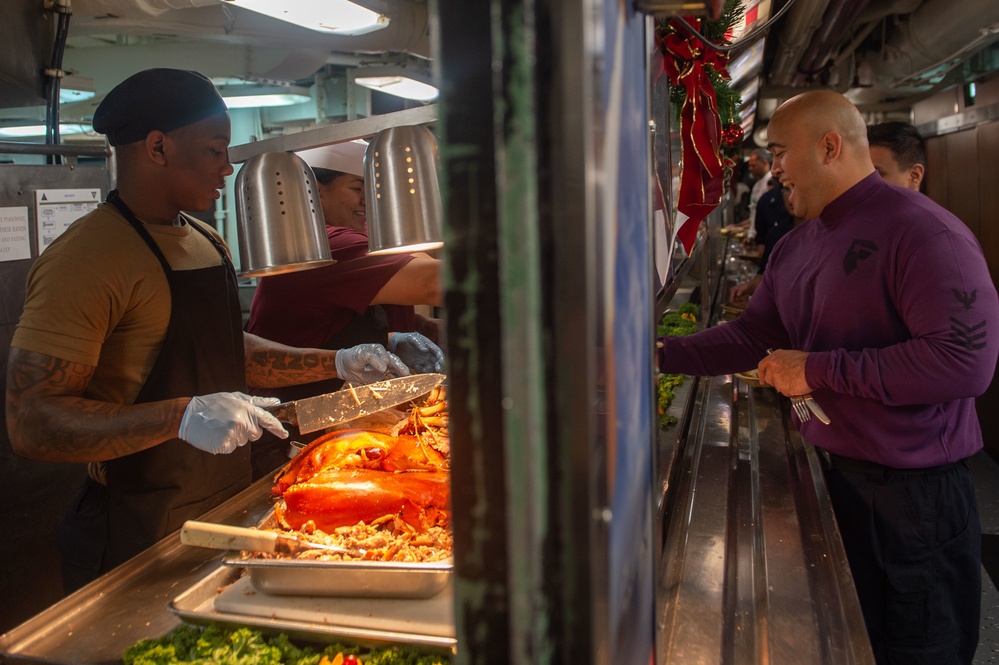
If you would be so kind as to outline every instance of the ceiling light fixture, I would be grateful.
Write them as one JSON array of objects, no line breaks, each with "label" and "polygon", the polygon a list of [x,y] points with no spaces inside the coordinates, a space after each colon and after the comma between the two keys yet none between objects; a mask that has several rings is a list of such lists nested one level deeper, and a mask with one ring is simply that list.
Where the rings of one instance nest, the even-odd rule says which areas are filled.
[{"label": "ceiling light fixture", "polygon": [[228,109],[269,107],[294,105],[311,101],[311,96],[308,88],[297,86],[264,86],[249,84],[218,87]]},{"label": "ceiling light fixture", "polygon": [[430,75],[415,68],[397,65],[366,67],[357,69],[352,71],[354,83],[364,87],[408,99],[426,102],[436,99],[439,95],[439,89],[432,84]]},{"label": "ceiling light fixture", "polygon": [[[42,124],[35,124],[37,125],[0,126],[0,137],[5,138],[25,138],[42,137],[46,135],[46,126]],[[88,133],[93,131],[89,125],[73,124],[60,124],[60,135],[68,135]]]},{"label": "ceiling light fixture", "polygon": [[389,23],[388,17],[346,0],[283,0],[279,3],[275,0],[223,0],[223,2],[266,15],[316,31],[342,35],[361,35],[387,27]]}]

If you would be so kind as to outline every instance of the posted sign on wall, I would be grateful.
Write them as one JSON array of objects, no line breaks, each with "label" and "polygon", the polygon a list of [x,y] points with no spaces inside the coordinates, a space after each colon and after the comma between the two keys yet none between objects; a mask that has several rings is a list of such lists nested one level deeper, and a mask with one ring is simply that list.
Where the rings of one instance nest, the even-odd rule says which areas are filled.
[{"label": "posted sign on wall", "polygon": [[38,247],[39,254],[46,248],[75,220],[97,207],[101,200],[101,193],[98,188],[92,189],[50,189],[36,190],[36,212]]},{"label": "posted sign on wall", "polygon": [[31,257],[28,227],[28,207],[0,207],[0,261],[10,261],[27,259]]}]

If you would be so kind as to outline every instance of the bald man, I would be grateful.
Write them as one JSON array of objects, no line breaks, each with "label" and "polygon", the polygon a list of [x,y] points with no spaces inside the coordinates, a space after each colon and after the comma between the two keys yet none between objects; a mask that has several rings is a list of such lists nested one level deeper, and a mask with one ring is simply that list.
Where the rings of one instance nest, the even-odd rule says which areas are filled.
[{"label": "bald man", "polygon": [[825,463],[827,484],[876,659],[880,663],[971,663],[978,639],[981,574],[979,516],[965,459],[983,448],[974,399],[988,387],[996,365],[999,301],[978,242],[961,221],[918,192],[891,186],[875,171],[868,148],[866,127],[858,110],[844,97],[826,90],[796,96],[779,107],[768,126],[773,175],[787,188],[794,216],[806,218],[775,247],[761,284],[744,313],[732,323],[683,338],[662,338],[657,361],[662,372],[713,375],[758,368],[760,379],[788,397],[810,393],[832,419],[830,424],[794,418],[804,438],[817,447]]}]

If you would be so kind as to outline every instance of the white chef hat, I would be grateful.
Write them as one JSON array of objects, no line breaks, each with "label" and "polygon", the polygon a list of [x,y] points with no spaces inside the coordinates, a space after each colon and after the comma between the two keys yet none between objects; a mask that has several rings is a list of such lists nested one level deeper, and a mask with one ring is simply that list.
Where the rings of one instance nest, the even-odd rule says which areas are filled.
[{"label": "white chef hat", "polygon": [[361,139],[297,152],[296,154],[304,160],[310,167],[331,170],[363,177],[363,158],[367,143]]}]

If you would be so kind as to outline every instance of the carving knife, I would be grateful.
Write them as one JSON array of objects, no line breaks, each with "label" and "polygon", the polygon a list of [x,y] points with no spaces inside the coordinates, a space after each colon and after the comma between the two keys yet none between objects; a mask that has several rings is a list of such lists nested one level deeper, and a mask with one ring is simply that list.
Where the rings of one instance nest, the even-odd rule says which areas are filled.
[{"label": "carving knife", "polygon": [[386,409],[420,397],[445,381],[445,375],[429,373],[396,378],[364,385],[346,388],[335,392],[276,405],[265,409],[281,421],[297,426],[302,434],[323,429]]}]

